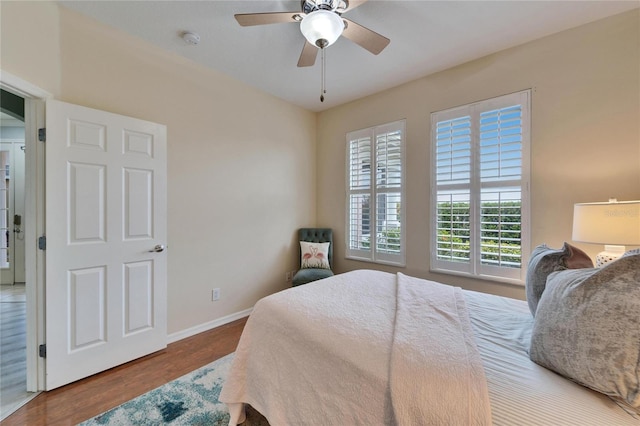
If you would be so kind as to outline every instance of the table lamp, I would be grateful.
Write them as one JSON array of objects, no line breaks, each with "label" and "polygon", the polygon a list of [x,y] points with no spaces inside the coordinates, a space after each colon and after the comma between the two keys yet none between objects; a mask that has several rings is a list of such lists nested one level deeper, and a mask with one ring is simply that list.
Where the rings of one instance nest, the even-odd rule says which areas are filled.
[{"label": "table lamp", "polygon": [[579,242],[601,244],[605,244],[605,250],[596,256],[596,266],[600,267],[617,259],[625,252],[625,245],[640,245],[640,201],[623,201],[619,202],[615,199],[610,199],[609,202],[577,203],[574,208],[572,240]]}]

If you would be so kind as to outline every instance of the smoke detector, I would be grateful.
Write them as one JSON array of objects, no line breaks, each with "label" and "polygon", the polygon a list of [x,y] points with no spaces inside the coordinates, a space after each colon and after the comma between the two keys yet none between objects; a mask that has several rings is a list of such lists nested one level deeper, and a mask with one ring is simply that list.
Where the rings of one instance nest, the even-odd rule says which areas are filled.
[{"label": "smoke detector", "polygon": [[183,40],[188,44],[193,45],[198,45],[200,41],[200,37],[197,33],[191,32],[183,32],[182,35]]}]

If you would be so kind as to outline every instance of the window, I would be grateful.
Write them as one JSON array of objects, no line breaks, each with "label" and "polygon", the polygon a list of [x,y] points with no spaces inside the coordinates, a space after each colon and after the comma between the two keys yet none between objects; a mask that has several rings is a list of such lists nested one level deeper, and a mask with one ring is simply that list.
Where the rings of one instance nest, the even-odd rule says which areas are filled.
[{"label": "window", "polygon": [[530,114],[530,90],[504,96],[431,114],[432,227],[431,270],[523,283],[523,265],[528,259],[529,144]]},{"label": "window", "polygon": [[404,120],[353,132],[347,134],[347,249],[346,258],[398,265],[404,266],[405,241],[404,232],[404,212],[402,205],[404,194],[404,145],[405,123]]}]

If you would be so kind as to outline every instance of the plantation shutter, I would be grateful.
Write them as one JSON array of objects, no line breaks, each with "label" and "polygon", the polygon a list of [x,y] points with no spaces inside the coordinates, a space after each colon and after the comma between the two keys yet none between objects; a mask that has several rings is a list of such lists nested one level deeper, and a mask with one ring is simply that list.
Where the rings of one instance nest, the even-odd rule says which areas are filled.
[{"label": "plantation shutter", "polygon": [[401,243],[402,225],[401,221],[403,172],[402,167],[403,160],[402,151],[403,128],[397,123],[392,123],[387,125],[376,128],[376,229],[377,233],[376,246],[376,260],[391,262],[398,262],[398,256],[404,256]]},{"label": "plantation shutter", "polygon": [[455,272],[519,282],[523,280],[523,262],[528,260],[528,190],[529,90],[432,114],[432,200],[434,207],[432,214],[432,245],[431,270]]},{"label": "plantation shutter", "polygon": [[480,113],[479,122],[481,206],[480,221],[480,251],[481,267],[487,274],[491,274],[491,267],[521,268],[521,235],[522,199],[521,195],[522,175],[522,105],[518,104]]},{"label": "plantation shutter", "polygon": [[348,179],[347,188],[347,257],[397,265],[404,265],[404,230],[402,224],[403,213],[402,208],[404,173],[403,167],[404,161],[404,120],[350,133],[347,136]]},{"label": "plantation shutter", "polygon": [[348,145],[348,166],[349,172],[348,197],[348,253],[353,256],[364,257],[369,257],[371,250],[370,244],[371,220],[371,167],[372,155],[371,144],[372,138],[369,130],[352,133]]},{"label": "plantation shutter", "polygon": [[470,244],[471,222],[470,212],[471,204],[470,192],[471,172],[471,116],[454,114],[454,118],[446,118],[436,123],[436,168],[435,166],[437,192],[436,197],[436,256],[438,261],[445,261],[450,263],[450,268],[460,271],[470,271]]}]

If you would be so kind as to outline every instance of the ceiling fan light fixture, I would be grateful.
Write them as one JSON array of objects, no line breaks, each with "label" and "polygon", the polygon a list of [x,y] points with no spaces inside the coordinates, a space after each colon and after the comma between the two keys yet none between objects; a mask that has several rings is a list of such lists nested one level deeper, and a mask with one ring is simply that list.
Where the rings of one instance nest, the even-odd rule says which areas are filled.
[{"label": "ceiling fan light fixture", "polygon": [[344,29],[344,24],[342,19],[337,13],[326,10],[315,10],[304,17],[300,25],[300,30],[308,42],[320,48],[324,48],[329,46],[335,42],[340,36]]}]

